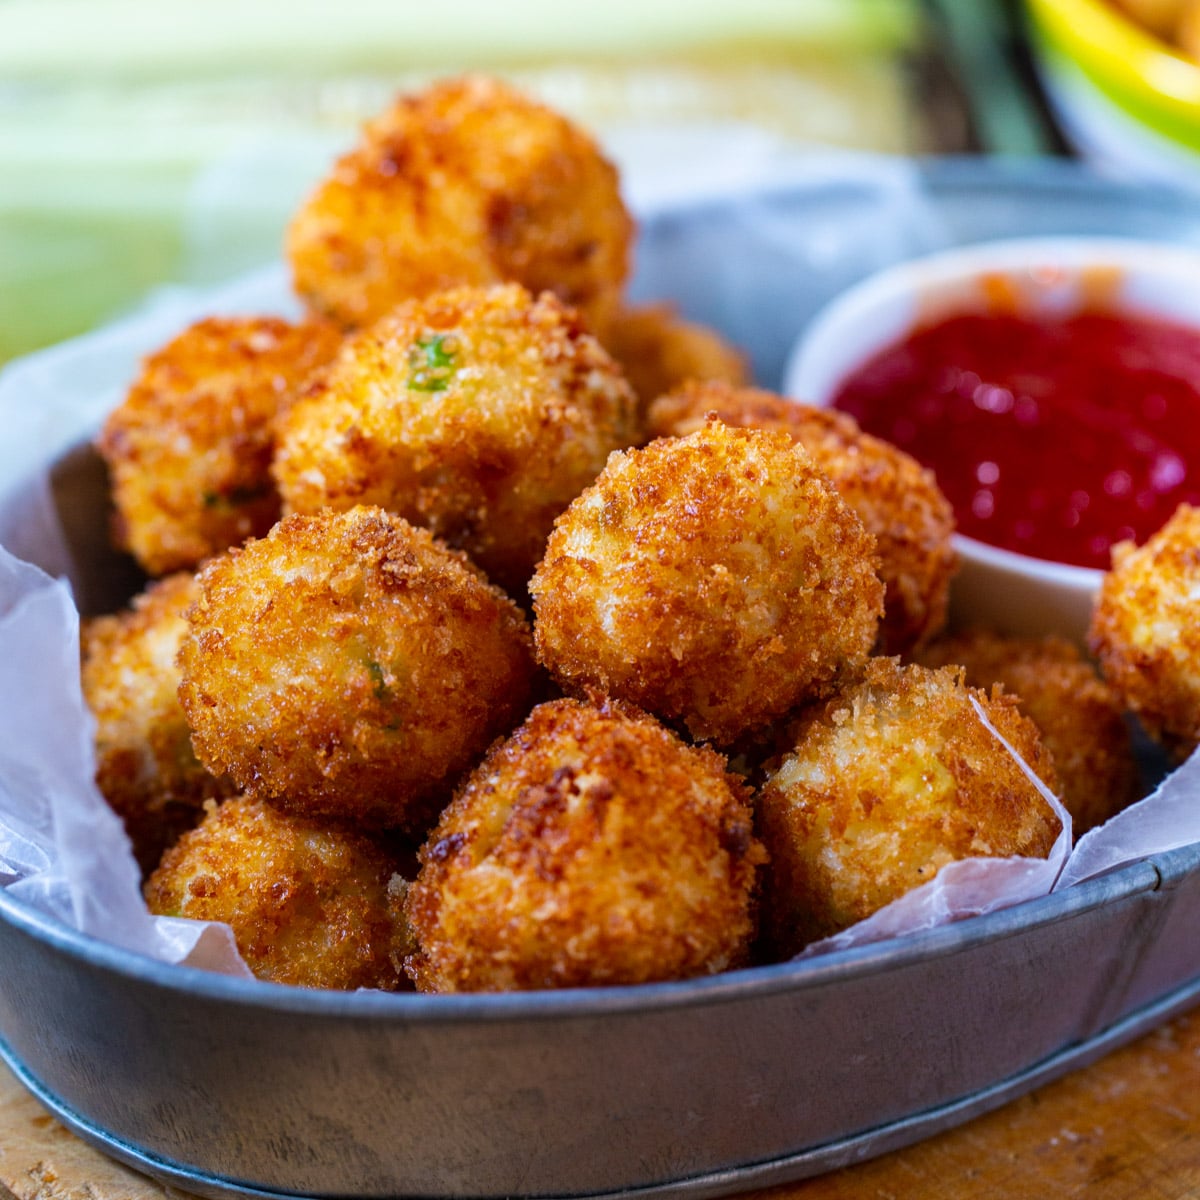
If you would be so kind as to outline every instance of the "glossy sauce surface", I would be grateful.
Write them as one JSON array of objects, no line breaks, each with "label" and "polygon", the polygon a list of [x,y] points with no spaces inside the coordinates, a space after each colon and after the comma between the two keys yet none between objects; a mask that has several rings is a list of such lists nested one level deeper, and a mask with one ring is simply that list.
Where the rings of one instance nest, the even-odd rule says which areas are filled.
[{"label": "glossy sauce surface", "polygon": [[1104,312],[1086,312],[1058,317],[1033,319],[1008,313],[960,315],[927,326],[873,356],[842,383],[832,403],[855,417],[865,430],[896,444],[933,470],[956,513],[960,532],[991,545],[1048,560],[1108,569],[1112,543],[1129,538],[1140,542],[1160,527],[1182,501],[1200,505],[1200,330],[1155,319]]}]

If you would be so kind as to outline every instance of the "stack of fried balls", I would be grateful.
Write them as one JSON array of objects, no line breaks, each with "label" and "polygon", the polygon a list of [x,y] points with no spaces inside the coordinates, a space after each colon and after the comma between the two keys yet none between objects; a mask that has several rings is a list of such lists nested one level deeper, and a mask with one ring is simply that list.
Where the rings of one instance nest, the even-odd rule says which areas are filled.
[{"label": "stack of fried balls", "polygon": [[[1047,855],[1061,822],[975,706],[1070,809],[1077,828],[1098,824],[1137,795],[1122,713],[1136,703],[1178,748],[1197,741],[1197,680],[1186,701],[1142,702],[1143,691],[1172,697],[1165,658],[1149,684],[1136,681],[1152,622],[1109,605],[1096,630],[1111,686],[1071,646],[944,629],[954,564],[952,511],[929,472],[843,415],[796,404],[752,385],[741,353],[665,305],[632,306],[624,299],[634,231],[612,164],[571,121],[495,80],[468,76],[402,98],[372,123],[293,217],[285,245],[303,318],[210,316],[150,355],[96,439],[111,479],[114,536],[149,578],[125,610],[83,624],[83,687],[96,718],[97,784],[127,826],[153,913],[227,921],[247,964],[260,979],[309,987],[461,992],[622,985],[690,978],[785,958],[865,917],[964,856]],[[1148,570],[1131,549],[1117,571]]]}]

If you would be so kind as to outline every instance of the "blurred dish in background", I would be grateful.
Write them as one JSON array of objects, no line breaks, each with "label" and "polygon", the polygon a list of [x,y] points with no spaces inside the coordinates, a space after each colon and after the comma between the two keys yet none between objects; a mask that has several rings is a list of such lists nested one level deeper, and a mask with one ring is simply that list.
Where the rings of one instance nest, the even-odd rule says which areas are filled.
[{"label": "blurred dish in background", "polygon": [[327,5],[212,0],[202,6],[146,0],[5,0],[0,12],[0,360],[88,328],[130,304],[158,282],[208,283],[275,258],[286,218],[332,157],[350,144],[359,123],[399,91],[467,68],[497,72],[597,131],[620,165],[651,164],[658,179],[698,169],[712,185],[733,176],[743,181],[782,147],[811,145],[906,153],[965,148],[963,130],[941,104],[931,118],[930,74],[911,67],[928,49],[923,12],[916,0],[668,0],[653,5],[627,0],[577,6],[530,0],[495,7],[486,0],[443,0],[435,14],[411,0],[343,0],[333,21]]},{"label": "blurred dish in background", "polygon": [[1054,112],[1072,146],[1099,165],[1130,176],[1192,188],[1200,187],[1200,30],[1200,2],[1186,0],[1025,0],[1032,52]]}]

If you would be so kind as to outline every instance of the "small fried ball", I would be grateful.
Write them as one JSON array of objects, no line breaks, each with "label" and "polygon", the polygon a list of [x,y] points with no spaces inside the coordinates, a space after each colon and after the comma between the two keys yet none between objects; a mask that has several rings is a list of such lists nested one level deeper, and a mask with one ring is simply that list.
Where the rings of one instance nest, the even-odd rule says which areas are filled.
[{"label": "small fried ball", "polygon": [[974,629],[939,640],[923,651],[920,660],[926,666],[961,665],[968,685],[990,690],[997,683],[1016,696],[1021,711],[1034,721],[1051,756],[1061,788],[1061,800],[1071,816],[1076,837],[1101,824],[1138,798],[1139,777],[1130,734],[1123,718],[1124,707],[1073,643],[1056,636],[1023,639]]},{"label": "small fried ball", "polygon": [[188,626],[185,613],[200,591],[192,573],[178,572],[153,583],[122,612],[85,620],[81,625],[81,678],[84,698],[95,719],[96,783],[106,800],[123,821],[143,873],[155,867],[164,850],[201,819],[204,801],[233,794],[232,780],[215,777],[193,753],[188,724],[177,695],[180,674],[175,658]]},{"label": "small fried ball", "polygon": [[597,330],[606,326],[628,274],[633,223],[621,199],[617,172],[591,139],[571,121],[493,78],[468,77],[439,83],[422,92],[405,96],[366,126],[361,143],[344,156],[295,215],[287,231],[286,250],[297,290],[315,309],[349,326],[361,326],[381,317],[399,301],[461,285],[483,285],[513,280],[536,292],[549,290],[586,314]]},{"label": "small fried ball", "polygon": [[802,701],[831,691],[845,674],[861,665],[874,639],[883,600],[872,539],[800,445],[782,433],[732,429],[714,421],[685,438],[656,440],[643,448],[613,454],[599,477],[558,520],[530,589],[534,598],[536,647],[541,660],[569,691],[589,687],[639,706],[666,720],[683,722],[695,737],[728,746],[743,733],[770,722]]},{"label": "small fried ball", "polygon": [[902,667],[895,658],[872,658],[861,681],[803,715],[795,725],[793,748],[773,767],[758,795],[759,830],[769,854],[763,905],[764,928],[773,955],[790,957],[812,941],[840,932],[933,877],[949,862],[972,856],[1047,857],[1061,829],[1059,818],[969,703],[973,696],[989,720],[1049,788],[1056,786],[1053,768],[1034,724],[1019,713],[1014,698],[968,688],[955,668]]},{"label": "small fried ball", "polygon": [[736,385],[749,383],[749,368],[745,357],[714,330],[684,319],[669,305],[660,303],[629,307],[619,310],[604,337],[606,347],[620,365],[643,406],[690,380],[721,380]]},{"label": "small fried ball", "polygon": [[560,700],[541,704],[509,739],[496,745],[466,781],[420,852],[421,870],[408,891],[405,910],[420,948],[405,965],[420,991],[494,991],[644,983],[716,973],[745,964],[755,929],[756,874],[764,853],[753,833],[749,792],[714,751],[687,746],[653,719],[613,704]]},{"label": "small fried ball", "polygon": [[353,820],[363,825],[420,829],[446,799],[458,775],[470,768],[494,738],[509,731],[524,714],[533,672],[528,623],[516,605],[466,561],[421,530],[378,509],[358,508],[346,512],[284,518],[268,535],[209,563],[200,574],[200,593],[180,650],[180,693],[198,755],[214,771],[230,774],[246,792],[294,812]]},{"label": "small fried ball", "polygon": [[405,304],[351,340],[324,380],[290,410],[282,422],[274,471],[289,512],[305,512],[373,503],[426,527],[473,558],[497,583],[522,595],[556,517],[599,472],[610,452],[637,439],[636,402],[619,369],[572,311],[547,292],[536,298],[516,284],[485,288],[462,288]]},{"label": "small fried ball", "polygon": [[701,426],[712,411],[727,425],[785,431],[802,444],[875,538],[885,590],[884,611],[875,651],[886,655],[909,654],[938,634],[946,624],[951,581],[958,565],[952,542],[955,524],[952,506],[938,487],[934,475],[904,451],[861,430],[849,414],[791,401],[768,391],[713,382],[693,382],[655,401],[648,412],[648,431],[651,436],[682,436]]},{"label": "small fried ball", "polygon": [[296,325],[276,317],[209,318],[196,323],[146,359],[122,403],[107,417],[96,446],[108,465],[115,511],[114,538],[151,576],[197,566],[203,559],[266,532],[280,515],[280,501],[270,474],[275,417],[312,373],[332,357],[342,340],[334,324],[314,319]]},{"label": "small fried ball", "polygon": [[1112,569],[1104,575],[1089,630],[1089,647],[1098,660],[1105,679],[1128,709],[1136,713],[1146,730],[1179,760],[1185,757],[1200,744],[1200,623],[1197,619],[1197,597],[1200,593],[1200,509],[1181,504],[1169,521],[1140,547],[1125,541],[1112,548]]},{"label": "small fried ball", "polygon": [[407,986],[401,963],[413,946],[402,910],[403,881],[397,874],[401,859],[382,844],[340,826],[284,813],[264,803],[240,796],[209,807],[203,823],[180,839],[146,883],[145,896],[150,911],[158,915],[224,922],[232,928],[239,952],[254,975],[267,981],[313,988],[348,990],[359,988],[397,990]]}]

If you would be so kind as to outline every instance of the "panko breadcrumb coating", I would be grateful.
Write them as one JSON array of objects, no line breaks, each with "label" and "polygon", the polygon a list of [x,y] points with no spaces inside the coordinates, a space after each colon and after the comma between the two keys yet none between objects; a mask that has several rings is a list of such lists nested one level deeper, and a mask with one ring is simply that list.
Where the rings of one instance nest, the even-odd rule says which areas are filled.
[{"label": "panko breadcrumb coating", "polygon": [[233,794],[232,780],[215,777],[193,753],[188,724],[177,695],[180,674],[175,657],[188,627],[185,614],[199,590],[192,574],[180,572],[153,583],[121,612],[81,622],[81,678],[84,698],[95,719],[96,785],[124,823],[143,873],[155,867],[164,850],[201,819],[204,801]]},{"label": "panko breadcrumb coating", "polygon": [[349,340],[334,367],[282,420],[274,471],[288,511],[302,513],[369,503],[395,512],[465,551],[494,579],[515,594],[523,594],[556,517],[599,472],[610,452],[637,439],[636,402],[619,369],[572,311],[547,292],[536,298],[512,284],[488,288],[461,288],[409,303]]},{"label": "panko breadcrumb coating", "polygon": [[749,792],[711,749],[689,747],[653,719],[616,705],[562,700],[541,704],[509,739],[497,745],[464,784],[421,850],[421,868],[408,893],[405,909],[420,949],[405,965],[420,991],[492,991],[642,983],[715,973],[745,964],[755,929],[756,873],[765,856],[753,832]]},{"label": "panko breadcrumb coating", "polygon": [[643,406],[690,380],[722,380],[734,385],[747,384],[750,378],[748,364],[742,353],[726,341],[714,330],[684,319],[667,303],[626,307],[619,310],[604,337],[606,347],[620,365]]},{"label": "panko breadcrumb coating", "polygon": [[122,403],[108,416],[96,444],[109,469],[115,513],[114,538],[120,548],[130,551],[150,576],[193,567],[213,554],[265,533],[280,516],[280,501],[270,474],[275,418],[296,391],[337,351],[342,335],[333,323],[313,319],[297,324],[265,317],[207,318],[196,323],[146,359]]},{"label": "panko breadcrumb coating", "polygon": [[408,986],[400,964],[413,946],[402,910],[403,881],[397,873],[401,859],[382,844],[340,826],[283,813],[264,803],[241,797],[210,805],[203,822],[174,845],[144,886],[147,905],[153,914],[225,922],[231,926],[240,953],[255,976],[271,982],[314,988],[347,990],[362,988],[397,990]]},{"label": "panko breadcrumb coating", "polygon": [[468,77],[436,84],[423,92],[405,96],[366,126],[360,145],[342,158],[295,215],[287,231],[286,250],[297,290],[315,309],[351,327],[380,318],[400,300],[458,286],[515,281],[535,292],[550,290],[585,313],[599,331],[616,305],[628,271],[633,224],[620,196],[618,174],[590,137],[561,115],[492,78]]},{"label": "panko breadcrumb coating", "polygon": [[589,688],[636,704],[666,720],[682,721],[695,737],[728,745],[744,733],[772,721],[800,702],[831,691],[845,674],[861,665],[874,641],[883,595],[871,537],[802,448],[781,432],[730,429],[715,421],[685,438],[666,438],[610,458],[602,474],[559,519],[530,588],[535,604],[535,640],[540,659],[568,690]]},{"label": "panko breadcrumb coating", "polygon": [[1005,636],[981,630],[972,630],[938,640],[923,652],[919,661],[928,666],[960,665],[969,685],[989,690],[997,683],[1016,696],[1021,711],[1036,723],[1052,759],[1061,789],[1060,798],[1071,816],[1075,838],[1101,824],[1138,797],[1139,776],[1130,735],[1123,718],[1124,707],[1073,643],[1056,636],[1029,638]]},{"label": "panko breadcrumb coating", "polygon": [[516,605],[465,560],[422,531],[377,509],[359,508],[346,512],[284,518],[268,535],[211,562],[200,574],[201,591],[180,650],[181,698],[199,755],[214,771],[230,774],[246,792],[292,811],[417,830],[447,800],[458,775],[471,767],[495,737],[507,733],[524,715],[533,669],[528,623]]},{"label": "panko breadcrumb coating", "polygon": [[953,510],[931,473],[903,450],[863,432],[848,414],[796,402],[764,390],[711,381],[686,384],[655,401],[647,414],[650,436],[682,436],[701,426],[712,411],[727,425],[785,431],[802,444],[875,538],[886,595],[876,651],[888,655],[911,653],[945,628],[951,581],[958,564],[952,541],[955,525]]},{"label": "panko breadcrumb coating", "polygon": [[794,729],[794,748],[773,767],[758,795],[759,830],[769,854],[762,918],[771,952],[780,958],[793,955],[812,941],[837,933],[934,877],[949,862],[972,856],[1047,857],[1061,829],[1059,819],[1003,746],[980,721],[969,700],[973,695],[990,721],[1052,791],[1057,781],[1035,725],[1017,710],[1015,698],[968,688],[955,668],[901,667],[896,659],[875,658],[867,666],[862,681],[803,715]]},{"label": "panko breadcrumb coating", "polygon": [[1137,715],[1148,732],[1179,760],[1185,757],[1200,744],[1200,610],[1200,509],[1181,504],[1169,521],[1140,547],[1126,541],[1113,546],[1111,570],[1105,574],[1095,605],[1089,633],[1089,645],[1099,662],[1105,679],[1127,707]]}]

